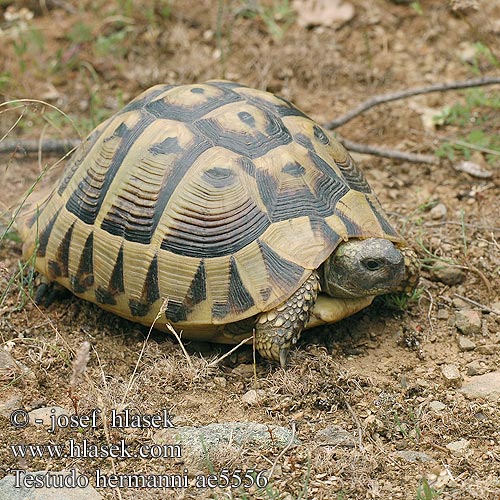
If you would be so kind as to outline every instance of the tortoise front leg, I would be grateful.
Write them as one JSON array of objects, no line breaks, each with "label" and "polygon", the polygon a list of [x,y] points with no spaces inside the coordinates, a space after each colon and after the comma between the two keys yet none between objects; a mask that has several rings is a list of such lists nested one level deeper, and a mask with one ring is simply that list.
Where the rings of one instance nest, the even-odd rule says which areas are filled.
[{"label": "tortoise front leg", "polygon": [[313,272],[297,291],[285,302],[279,306],[263,313],[259,317],[256,324],[256,348],[263,357],[280,362],[281,367],[286,367],[289,350],[298,340],[310,316],[320,289],[320,282],[317,273]]}]

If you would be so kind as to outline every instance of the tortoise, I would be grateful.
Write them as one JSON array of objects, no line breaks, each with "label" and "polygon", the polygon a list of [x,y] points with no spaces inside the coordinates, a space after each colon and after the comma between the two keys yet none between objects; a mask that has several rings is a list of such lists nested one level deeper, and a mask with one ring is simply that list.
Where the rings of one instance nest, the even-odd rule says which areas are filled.
[{"label": "tortoise", "polygon": [[130,320],[167,331],[170,324],[186,338],[223,343],[237,343],[255,334],[255,346],[262,356],[285,365],[290,348],[296,343],[303,329],[340,320],[368,306],[377,295],[413,288],[418,276],[415,254],[389,222],[377,198],[350,155],[328,132],[284,98],[226,80],[187,85],[157,85],[144,92],[96,128],[77,149],[56,183],[41,189],[24,204],[18,218],[25,260],[35,256],[35,267],[50,282],[57,282],[77,296]]}]

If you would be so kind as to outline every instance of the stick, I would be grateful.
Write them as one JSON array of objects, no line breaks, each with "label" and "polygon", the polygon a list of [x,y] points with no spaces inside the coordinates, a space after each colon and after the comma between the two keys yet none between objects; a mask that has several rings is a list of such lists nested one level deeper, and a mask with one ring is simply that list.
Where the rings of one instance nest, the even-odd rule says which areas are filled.
[{"label": "stick", "polygon": [[16,152],[25,154],[36,153],[40,151],[46,154],[56,154],[54,155],[64,154],[76,147],[82,142],[80,139],[74,139],[60,140],[56,139],[32,140],[18,139],[20,140],[8,140],[0,141],[0,154],[16,153]]},{"label": "stick", "polygon": [[375,146],[362,143],[358,143],[344,138],[337,135],[336,137],[338,141],[344,145],[349,151],[394,159],[417,163],[438,164],[439,160],[436,156],[430,155],[410,153],[398,150],[382,148]]},{"label": "stick", "polygon": [[381,104],[417,95],[439,91],[453,90],[481,86],[496,84],[500,84],[500,76],[491,76],[444,84],[442,83],[395,92],[376,95],[365,101],[356,108],[338,118],[324,124],[325,128],[332,130],[341,126],[373,107]]}]

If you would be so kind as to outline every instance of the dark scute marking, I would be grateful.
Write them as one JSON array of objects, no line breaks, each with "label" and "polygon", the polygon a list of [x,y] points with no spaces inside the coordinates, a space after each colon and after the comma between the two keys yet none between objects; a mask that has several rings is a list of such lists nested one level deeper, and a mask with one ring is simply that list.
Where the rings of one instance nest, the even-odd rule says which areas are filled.
[{"label": "dark scute marking", "polygon": [[59,277],[61,276],[61,268],[58,262],[53,260],[49,260],[48,263],[48,274],[49,279],[54,280]]},{"label": "dark scute marking", "polygon": [[143,212],[137,205],[130,206],[121,206],[113,205],[107,214],[101,225],[101,229],[113,235],[123,237],[128,241],[145,244],[145,245],[150,243],[153,231],[152,227],[153,223],[150,210],[146,207],[142,208]]},{"label": "dark scute marking", "polygon": [[119,114],[123,114],[143,108],[147,104],[153,100],[158,96],[163,93],[177,86],[175,85],[161,85],[160,87],[154,90],[151,90],[145,95],[140,99],[134,101],[130,103],[120,110]]},{"label": "dark scute marking", "polygon": [[259,292],[263,301],[267,301],[269,298],[272,290],[271,287],[266,287],[262,289]]},{"label": "dark scute marking", "polygon": [[297,162],[289,162],[291,163],[287,163],[282,169],[282,172],[291,175],[295,177],[299,177],[303,175],[305,172],[305,168]]},{"label": "dark scute marking", "polygon": [[132,316],[137,317],[142,317],[146,316],[149,312],[151,305],[147,303],[145,303],[135,299],[129,299],[129,308],[132,315]]},{"label": "dark scute marking", "polygon": [[126,136],[126,135],[129,131],[130,130],[126,124],[122,122],[118,126],[110,137],[105,139],[104,143],[105,142],[109,141],[117,137],[122,138]]},{"label": "dark scute marking", "polygon": [[174,322],[183,321],[187,319],[187,316],[197,304],[206,300],[206,271],[205,269],[204,260],[202,259],[190,285],[189,289],[183,302],[169,300],[165,314],[167,319]]},{"label": "dark scute marking", "polygon": [[158,262],[156,254],[150,264],[146,277],[143,289],[142,296],[143,300],[147,303],[151,305],[160,298],[160,295],[158,281]]},{"label": "dark scute marking", "polygon": [[309,220],[311,228],[314,234],[321,234],[325,240],[329,241],[332,246],[332,249],[337,247],[341,239],[338,233],[337,233],[328,225],[324,219],[320,217],[310,216]]},{"label": "dark scute marking", "polygon": [[68,275],[69,257],[69,253],[72,235],[74,227],[74,222],[68,229],[60,243],[56,252],[56,258],[60,265],[61,276],[67,277]]},{"label": "dark scute marking", "polygon": [[283,258],[264,242],[259,240],[258,242],[260,250],[263,256],[265,265],[272,283],[280,288],[280,289],[290,291],[291,294],[298,287],[298,283],[304,272],[304,268]]},{"label": "dark scute marking", "polygon": [[87,238],[81,255],[77,271],[75,276],[71,276],[70,281],[72,289],[75,293],[83,293],[89,289],[94,283],[93,266],[93,232],[91,232]]},{"label": "dark scute marking", "polygon": [[277,104],[272,103],[263,99],[253,96],[246,96],[247,101],[262,110],[266,110],[272,113],[281,118],[289,116],[298,116],[306,118],[310,118],[302,112],[291,103],[285,99],[277,96],[274,96],[284,103],[283,105]]},{"label": "dark scute marking", "polygon": [[235,314],[243,312],[249,309],[255,305],[255,303],[252,296],[245,287],[241,279],[234,257],[230,257],[230,275],[229,288],[227,302],[215,302],[212,311],[214,317],[221,319],[231,313]]},{"label": "dark scute marking", "polygon": [[168,137],[161,142],[153,145],[149,148],[149,152],[155,155],[162,154],[167,154],[178,153],[182,151],[182,149],[179,145],[176,137]]},{"label": "dark scute marking", "polygon": [[288,144],[292,141],[292,136],[279,117],[265,111],[267,120],[266,130],[265,134],[258,130],[254,130],[253,133],[242,133],[233,131],[222,127],[215,118],[201,119],[195,122],[194,125],[213,145],[223,147],[238,154],[254,159],[264,155],[274,148]]},{"label": "dark scute marking", "polygon": [[315,149],[313,144],[311,140],[307,135],[299,133],[294,136],[295,141],[310,151],[315,152]]},{"label": "dark scute marking", "polygon": [[191,89],[191,93],[196,94],[204,94],[205,92],[205,90],[203,88],[195,87]]},{"label": "dark scute marking", "polygon": [[255,118],[249,113],[245,111],[242,111],[238,113],[238,115],[239,119],[244,123],[250,126],[251,127],[255,127]]},{"label": "dark scute marking", "polygon": [[208,98],[204,103],[195,105],[187,105],[172,104],[162,99],[151,101],[144,106],[148,113],[157,118],[176,120],[187,123],[191,123],[199,119],[208,113],[226,104],[242,101],[244,99],[234,92],[228,89],[217,86],[223,90],[223,95]]},{"label": "dark scute marking", "polygon": [[99,188],[94,187],[88,171],[68,200],[66,204],[67,210],[77,216],[79,219],[88,224],[94,223],[103,201],[112,182],[132,146],[154,119],[153,117],[146,116],[139,121],[136,126],[130,129],[123,123],[119,126],[115,132],[116,136],[121,137],[121,142],[109,164],[104,179]]},{"label": "dark scute marking", "polygon": [[101,304],[114,305],[116,305],[116,301],[112,292],[100,286],[95,290],[95,293],[96,301]]},{"label": "dark scute marking", "polygon": [[235,183],[236,177],[233,171],[229,168],[216,166],[211,168],[203,173],[203,179],[211,185],[216,188],[221,188],[229,186]]},{"label": "dark scute marking", "polygon": [[336,163],[350,187],[355,190],[364,193],[371,193],[372,191],[362,172],[361,172],[352,158],[349,155],[345,163],[336,162]]},{"label": "dark scute marking", "polygon": [[399,236],[397,232],[390,224],[387,220],[378,210],[372,203],[368,197],[367,200],[369,204],[376,216],[379,223],[386,234],[397,237]]},{"label": "dark scute marking", "polygon": [[362,235],[364,231],[361,227],[350,218],[345,215],[341,213],[338,213],[339,218],[341,219],[345,226],[347,230],[347,234],[350,236]]},{"label": "dark scute marking", "polygon": [[123,261],[123,245],[122,245],[117,255],[115,265],[112,272],[109,285],[109,288],[113,294],[116,293],[123,293],[124,291]]},{"label": "dark scute marking", "polygon": [[249,159],[243,156],[238,158],[238,162],[241,167],[246,173],[252,177],[255,177],[256,173],[256,167],[254,163]]},{"label": "dark scute marking", "polygon": [[334,214],[337,202],[349,189],[345,182],[337,176],[330,166],[317,155],[309,153],[316,167],[321,173],[314,186],[308,186],[304,181],[301,185],[297,184],[291,189],[285,184],[279,186],[276,180],[261,170],[257,172],[257,181],[261,197],[273,222],[277,222],[303,216],[309,216],[326,217]]},{"label": "dark scute marking", "polygon": [[52,231],[57,218],[59,214],[61,209],[59,209],[52,218],[47,225],[42,231],[39,236],[38,241],[37,257],[44,257],[46,253],[46,248]]},{"label": "dark scute marking", "polygon": [[197,223],[180,225],[171,228],[170,232],[160,245],[162,249],[180,255],[199,258],[213,258],[233,254],[257,239],[269,227],[270,223],[268,216],[257,208],[253,203],[249,202],[242,208],[241,217],[228,221],[220,221],[220,224],[213,225]]},{"label": "dark scute marking", "polygon": [[58,194],[61,195],[67,187],[72,178],[82,163],[89,154],[95,144],[104,131],[104,130],[94,130],[77,149],[76,149],[64,170],[58,187]]},{"label": "dark scute marking", "polygon": [[174,322],[185,321],[187,318],[187,312],[186,308],[183,303],[177,301],[169,300],[166,310],[165,315],[167,320]]},{"label": "dark scute marking", "polygon": [[318,125],[314,125],[313,128],[313,132],[315,137],[322,143],[326,145],[327,145],[331,142],[330,141],[328,137],[325,133]]}]

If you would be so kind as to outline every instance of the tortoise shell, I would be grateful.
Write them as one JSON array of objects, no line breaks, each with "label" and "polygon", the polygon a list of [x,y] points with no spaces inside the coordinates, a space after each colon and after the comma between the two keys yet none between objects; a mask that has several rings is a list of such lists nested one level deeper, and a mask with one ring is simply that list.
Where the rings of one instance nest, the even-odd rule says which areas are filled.
[{"label": "tortoise shell", "polygon": [[76,151],[53,190],[42,194],[24,209],[24,257],[36,253],[36,268],[51,280],[58,282],[78,296],[133,321],[165,329],[169,322],[191,336],[225,342],[236,341],[233,337],[221,336],[213,325],[223,325],[243,320],[275,307],[291,296],[334,250],[343,239],[377,237],[402,242],[400,235],[392,228],[366,180],[346,150],[320,126],[286,100],[272,94],[225,81],[212,81],[202,84],[177,86],[159,85],[148,90],[94,130]]}]

